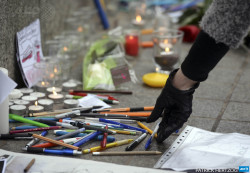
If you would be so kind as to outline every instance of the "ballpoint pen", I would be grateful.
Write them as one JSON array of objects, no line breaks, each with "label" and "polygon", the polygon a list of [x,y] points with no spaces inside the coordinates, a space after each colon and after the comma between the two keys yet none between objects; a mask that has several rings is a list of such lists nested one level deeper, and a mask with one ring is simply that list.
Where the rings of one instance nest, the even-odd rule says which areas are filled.
[{"label": "ballpoint pen", "polygon": [[157,132],[159,128],[159,124],[158,122],[153,132],[148,140],[145,145],[145,150],[149,149],[149,148],[154,136]]},{"label": "ballpoint pen", "polygon": [[30,133],[19,133],[21,134],[17,133],[19,134],[0,134],[0,139],[33,139],[32,134]]},{"label": "ballpoint pen", "polygon": [[[100,145],[102,149],[105,149],[106,148],[107,140],[108,133],[103,133],[103,140],[102,140]],[[106,124],[105,129],[108,129],[108,125],[107,126]]]},{"label": "ballpoint pen", "polygon": [[78,129],[78,128],[67,123],[64,123],[55,121],[40,119],[35,120],[37,121],[51,126],[59,126],[70,129]]},{"label": "ballpoint pen", "polygon": [[23,118],[22,116],[17,115],[13,114],[9,114],[9,118],[17,121],[30,124],[40,127],[50,127],[48,125],[35,121]]},{"label": "ballpoint pen", "polygon": [[91,140],[95,138],[100,134],[102,133],[99,131],[95,131],[97,132],[93,132],[81,138],[83,139],[79,139],[79,141],[77,141],[77,142],[73,144],[73,146],[77,146],[78,147]]},{"label": "ballpoint pen", "polygon": [[[52,144],[54,143],[45,142],[47,143],[36,144],[38,145],[33,145],[32,147],[44,148],[48,148],[58,146],[57,144]],[[73,143],[82,138],[80,137],[74,137],[76,138],[71,138],[59,140],[61,142],[68,144]],[[37,139],[36,137],[35,139]]]},{"label": "ballpoint pen", "polygon": [[92,112],[130,112],[145,111],[152,111],[154,108],[154,106],[149,106],[151,107],[133,107],[129,108],[131,107],[125,108],[120,108],[108,109],[96,110]]}]

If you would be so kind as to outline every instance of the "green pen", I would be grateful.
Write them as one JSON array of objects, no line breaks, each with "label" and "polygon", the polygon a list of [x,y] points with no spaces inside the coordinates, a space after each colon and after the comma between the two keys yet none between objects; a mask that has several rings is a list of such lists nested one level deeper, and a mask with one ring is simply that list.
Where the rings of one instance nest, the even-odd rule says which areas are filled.
[{"label": "green pen", "polygon": [[47,125],[36,121],[31,120],[24,118],[21,116],[13,114],[9,114],[9,118],[17,121],[30,124],[40,127],[51,127]]}]

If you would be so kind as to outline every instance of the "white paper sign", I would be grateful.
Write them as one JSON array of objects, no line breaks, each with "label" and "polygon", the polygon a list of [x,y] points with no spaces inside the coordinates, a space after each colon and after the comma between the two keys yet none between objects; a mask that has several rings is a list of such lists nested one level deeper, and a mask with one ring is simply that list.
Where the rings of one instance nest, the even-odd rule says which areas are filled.
[{"label": "white paper sign", "polygon": [[7,98],[9,94],[17,85],[16,83],[5,74],[0,70],[0,84],[1,82],[0,89],[0,104]]},{"label": "white paper sign", "polygon": [[104,102],[92,95],[89,95],[84,97],[80,99],[79,100],[79,105],[82,107],[86,107],[99,106],[103,106],[100,109],[110,108],[112,106],[110,106]]},{"label": "white paper sign", "polygon": [[236,133],[231,133],[227,134],[212,132],[189,126],[187,126],[168,150],[163,155],[160,159],[155,166],[155,168],[172,169],[176,171],[193,170],[212,170],[221,170],[218,172],[226,172],[229,170],[233,170],[233,172],[241,166],[248,166],[250,162],[250,136],[242,134]]},{"label": "white paper sign", "polygon": [[41,43],[40,23],[39,18],[32,23],[28,26],[24,28],[19,32],[17,32],[17,48],[18,46],[17,55],[17,60],[19,64],[24,81],[27,87],[29,87],[29,88],[38,82],[40,77],[39,73],[34,67],[34,63],[39,63],[43,56],[41,44]]}]

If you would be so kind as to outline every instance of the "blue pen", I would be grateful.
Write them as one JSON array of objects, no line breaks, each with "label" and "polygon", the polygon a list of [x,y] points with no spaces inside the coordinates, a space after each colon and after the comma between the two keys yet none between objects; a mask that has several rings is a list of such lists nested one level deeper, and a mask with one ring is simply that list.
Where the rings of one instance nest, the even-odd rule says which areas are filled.
[{"label": "blue pen", "polygon": [[[54,133],[56,134],[55,135],[59,136],[64,135],[69,133],[70,132],[58,131]],[[108,137],[107,135],[107,142],[114,142],[115,141],[115,137],[109,135]],[[85,133],[80,133],[78,134],[77,134],[71,137],[83,137],[89,134]],[[95,137],[95,140],[102,141],[103,139],[103,135],[97,135],[99,136]]]},{"label": "blue pen", "polygon": [[46,153],[50,154],[65,155],[80,155],[83,153],[80,151],[68,149],[48,149],[44,148],[30,147],[26,147],[28,148],[24,148],[22,149],[28,152],[35,153]]},{"label": "blue pen", "polygon": [[99,0],[94,0],[95,4],[99,14],[101,21],[103,25],[104,30],[105,29],[108,29],[109,28],[109,24],[105,11],[103,9]]},{"label": "blue pen", "polygon": [[147,132],[146,130],[131,126],[117,122],[111,120],[107,120],[102,118],[99,118],[99,121],[102,122],[113,124],[119,125],[124,128],[133,130],[140,131],[144,133],[148,133]]},{"label": "blue pen", "polygon": [[[25,147],[30,147],[34,145],[40,141],[40,139],[36,138],[32,139],[29,143],[27,143]],[[48,133],[48,131],[43,131],[41,134],[41,136],[46,136]]]},{"label": "blue pen", "polygon": [[153,138],[157,132],[159,128],[159,123],[158,123],[155,128],[153,132],[149,138],[145,145],[145,150],[149,149],[150,146]]},{"label": "blue pen", "polygon": [[72,145],[75,146],[80,147],[80,146],[89,141],[95,138],[100,134],[102,133],[99,131],[95,131],[97,132],[93,132],[85,136],[81,139]]}]

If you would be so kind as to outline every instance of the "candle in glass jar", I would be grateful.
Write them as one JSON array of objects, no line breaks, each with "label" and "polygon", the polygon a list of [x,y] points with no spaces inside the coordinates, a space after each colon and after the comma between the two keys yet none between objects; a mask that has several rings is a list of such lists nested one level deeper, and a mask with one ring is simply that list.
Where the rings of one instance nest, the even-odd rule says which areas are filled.
[{"label": "candle in glass jar", "polygon": [[145,23],[141,16],[139,15],[137,15],[135,19],[132,20],[132,22],[134,25],[141,26],[145,24]]},{"label": "candle in glass jar", "polygon": [[136,56],[138,55],[139,51],[139,39],[137,35],[126,35],[125,38],[125,51],[127,55]]},{"label": "candle in glass jar", "polygon": [[54,103],[61,103],[63,101],[64,97],[62,94],[58,94],[57,92],[53,91],[53,94],[50,94],[48,97],[54,101]]}]

